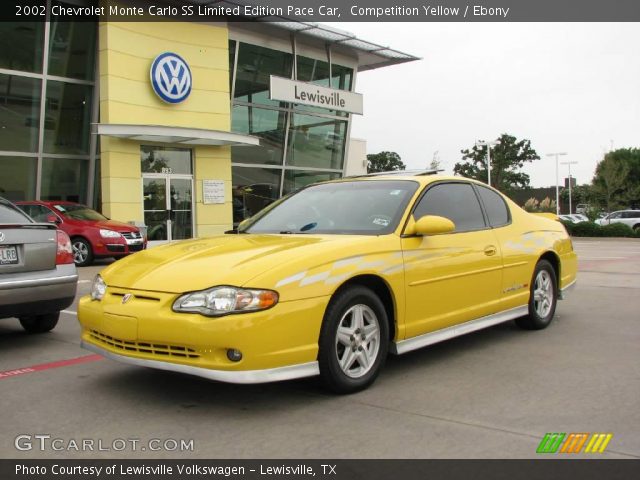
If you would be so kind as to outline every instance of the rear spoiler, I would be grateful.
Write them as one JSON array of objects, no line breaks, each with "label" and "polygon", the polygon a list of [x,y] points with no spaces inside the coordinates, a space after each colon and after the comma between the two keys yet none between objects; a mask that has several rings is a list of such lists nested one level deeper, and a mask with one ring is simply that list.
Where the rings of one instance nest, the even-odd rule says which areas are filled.
[{"label": "rear spoiler", "polygon": [[542,216],[543,217],[553,220],[559,221],[559,217],[556,214],[548,212],[529,212],[532,213],[534,215]]}]

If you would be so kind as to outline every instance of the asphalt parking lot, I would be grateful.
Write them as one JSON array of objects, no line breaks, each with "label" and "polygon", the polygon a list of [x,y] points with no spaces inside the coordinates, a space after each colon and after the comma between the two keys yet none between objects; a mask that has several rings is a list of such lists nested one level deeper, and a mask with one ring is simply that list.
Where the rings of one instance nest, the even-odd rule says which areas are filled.
[{"label": "asphalt parking lot", "polygon": [[[75,302],[62,316],[58,327],[48,335],[25,335],[16,319],[0,320],[0,372],[26,371],[0,378],[0,458],[527,458],[535,458],[537,446],[546,432],[606,432],[614,435],[606,451],[598,458],[640,458],[640,240],[578,239],[573,243],[580,257],[578,284],[568,299],[560,303],[554,321],[548,329],[536,332],[522,332],[511,322],[399,357],[391,357],[377,382],[368,390],[348,397],[326,394],[315,379],[263,385],[237,386],[177,374],[129,366],[94,357],[80,348]],[[105,264],[80,269],[78,297],[89,292],[91,279]],[[78,451],[72,446],[84,439],[94,440],[94,450]],[[42,451],[34,435],[49,435]],[[179,451],[180,440],[185,440],[187,451]],[[50,439],[60,439],[53,450]],[[20,443],[22,451],[14,445],[22,434]]]}]

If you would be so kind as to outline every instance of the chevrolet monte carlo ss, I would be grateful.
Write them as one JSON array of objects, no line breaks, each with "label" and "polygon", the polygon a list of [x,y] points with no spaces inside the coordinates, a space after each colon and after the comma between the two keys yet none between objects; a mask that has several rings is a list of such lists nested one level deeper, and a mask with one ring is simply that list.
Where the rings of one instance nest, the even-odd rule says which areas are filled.
[{"label": "chevrolet monte carlo ss", "polygon": [[318,375],[329,388],[343,394],[368,387],[380,372],[388,353],[399,354],[510,320],[527,330],[547,328],[554,315],[557,300],[576,282],[577,258],[570,239],[560,221],[526,212],[500,193],[476,181],[424,172],[364,176],[311,185],[271,205],[227,234],[169,244],[132,255],[104,269],[94,280],[91,295],[81,299],[79,310],[83,347],[119,361],[237,383],[269,382]]}]

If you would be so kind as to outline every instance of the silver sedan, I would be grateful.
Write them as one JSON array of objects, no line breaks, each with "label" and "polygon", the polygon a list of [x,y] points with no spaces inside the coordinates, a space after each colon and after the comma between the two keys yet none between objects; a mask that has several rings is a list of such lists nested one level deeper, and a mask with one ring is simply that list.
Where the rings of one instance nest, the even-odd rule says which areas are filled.
[{"label": "silver sedan", "polygon": [[78,277],[73,260],[73,253],[69,237],[53,224],[36,223],[10,202],[0,197],[0,318],[17,317],[25,330],[30,333],[40,333],[49,331],[56,326],[60,311],[71,305],[75,297]]}]

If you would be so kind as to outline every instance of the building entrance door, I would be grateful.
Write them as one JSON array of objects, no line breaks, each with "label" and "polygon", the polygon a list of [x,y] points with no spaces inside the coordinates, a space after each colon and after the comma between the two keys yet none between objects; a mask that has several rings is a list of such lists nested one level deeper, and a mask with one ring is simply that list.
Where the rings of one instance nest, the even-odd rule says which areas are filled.
[{"label": "building entrance door", "polygon": [[147,237],[150,242],[161,242],[193,238],[193,178],[191,174],[191,151],[187,149],[174,149],[142,146],[142,156],[143,185],[144,221],[147,228]]}]

